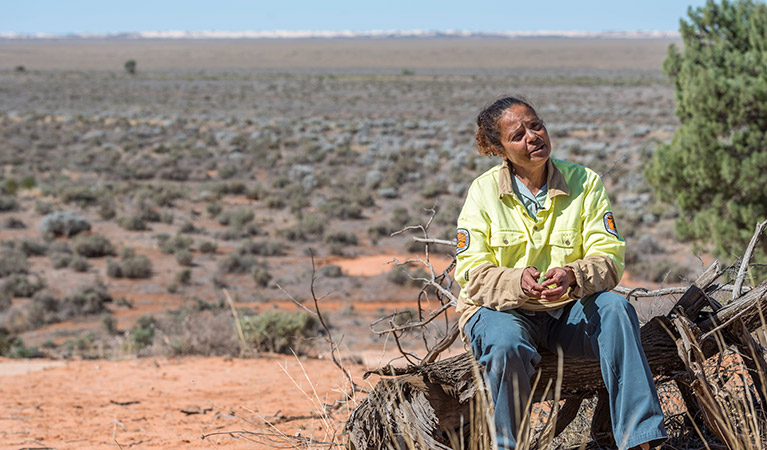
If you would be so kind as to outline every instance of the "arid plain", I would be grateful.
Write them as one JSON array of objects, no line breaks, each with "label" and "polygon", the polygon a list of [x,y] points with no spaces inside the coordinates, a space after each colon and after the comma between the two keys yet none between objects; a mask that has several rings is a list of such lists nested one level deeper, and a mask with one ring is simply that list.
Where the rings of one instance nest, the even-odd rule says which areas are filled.
[{"label": "arid plain", "polygon": [[[416,316],[418,285],[408,277],[426,273],[417,264],[402,269],[386,262],[423,254],[423,245],[412,243],[413,232],[390,236],[407,225],[425,224],[436,210],[429,237],[451,239],[466,188],[475,176],[498,162],[475,153],[473,119],[484,104],[505,93],[522,94],[536,106],[552,136],[554,156],[588,166],[602,174],[629,249],[624,287],[685,285],[711,258],[674,239],[675,209],[657,201],[641,174],[655,147],[670,140],[675,129],[673,89],[660,68],[671,40],[587,39],[470,39],[226,40],[0,40],[0,226],[1,254],[0,351],[10,357],[39,357],[43,359],[0,359],[0,446],[59,448],[113,447],[136,448],[260,447],[301,444],[300,437],[342,443],[341,429],[351,404],[326,417],[311,417],[321,401],[333,402],[346,392],[344,376],[328,359],[328,345],[312,321],[304,338],[286,344],[263,338],[262,317],[303,311],[291,298],[311,309],[312,255],[317,268],[313,288],[354,378],[399,356],[392,339],[374,335],[367,324],[388,314],[405,321]],[[420,333],[401,335],[402,346],[420,356],[425,353]],[[435,246],[430,255],[438,271],[447,267],[453,249]],[[201,441],[203,434],[240,430],[258,434],[213,436]],[[429,330],[429,339],[445,333],[443,322]],[[246,346],[238,335],[233,308],[244,330]],[[123,69],[127,60],[136,61],[135,75]],[[298,358],[273,352],[296,348]]]}]

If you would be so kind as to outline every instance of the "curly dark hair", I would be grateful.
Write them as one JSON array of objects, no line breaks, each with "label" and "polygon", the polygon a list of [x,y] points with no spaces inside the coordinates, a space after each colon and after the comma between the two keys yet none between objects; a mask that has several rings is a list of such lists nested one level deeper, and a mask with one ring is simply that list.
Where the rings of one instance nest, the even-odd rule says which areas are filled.
[{"label": "curly dark hair", "polygon": [[497,153],[495,149],[501,148],[500,136],[497,124],[502,114],[508,109],[515,105],[522,105],[528,108],[537,116],[535,110],[528,100],[518,96],[508,96],[499,99],[483,109],[479,114],[477,118],[477,125],[476,140],[479,153],[486,156],[489,156]]}]

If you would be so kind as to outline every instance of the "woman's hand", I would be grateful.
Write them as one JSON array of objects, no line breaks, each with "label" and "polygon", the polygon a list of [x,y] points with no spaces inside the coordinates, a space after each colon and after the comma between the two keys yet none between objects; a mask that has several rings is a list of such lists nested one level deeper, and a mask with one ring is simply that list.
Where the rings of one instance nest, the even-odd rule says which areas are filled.
[{"label": "woman's hand", "polygon": [[551,269],[545,274],[545,278],[541,283],[543,290],[538,298],[549,300],[556,300],[563,296],[575,282],[575,276],[573,270],[568,267],[557,267]]},{"label": "woman's hand", "polygon": [[525,268],[522,274],[521,281],[521,287],[525,295],[529,298],[541,299],[541,293],[546,289],[542,284],[538,283],[540,273],[534,266],[530,266]]}]

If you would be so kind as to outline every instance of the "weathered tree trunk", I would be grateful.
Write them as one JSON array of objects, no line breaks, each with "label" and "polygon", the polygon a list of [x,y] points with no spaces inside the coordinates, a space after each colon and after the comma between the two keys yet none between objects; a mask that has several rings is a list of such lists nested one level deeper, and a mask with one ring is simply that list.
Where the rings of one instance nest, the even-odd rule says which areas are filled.
[{"label": "weathered tree trunk", "polygon": [[[358,450],[398,448],[447,448],[449,434],[467,436],[470,420],[470,406],[477,393],[475,373],[481,373],[471,354],[465,353],[441,361],[400,371],[392,378],[383,378],[368,397],[354,410],[346,425],[350,446]],[[706,295],[705,290],[716,277],[704,274],[683,296],[668,315],[654,317],[641,328],[641,339],[652,373],[667,379],[675,379],[687,370],[677,351],[678,334],[670,318],[675,314],[682,314],[696,325],[704,337],[700,345],[706,358],[721,351],[713,334],[706,339],[706,334],[718,327],[731,339],[729,343],[750,351],[750,356],[754,356],[755,344],[748,333],[761,326],[760,315],[767,316],[767,280],[722,308]],[[565,358],[562,374],[561,400],[570,400],[570,405],[580,404],[580,400],[605,390],[598,361]],[[541,350],[542,359],[537,369],[541,376],[534,394],[535,400],[541,400],[548,380],[556,381],[558,373],[558,359],[556,355]],[[555,432],[561,432],[574,417],[571,406],[557,423]],[[760,362],[748,362],[752,372],[764,366],[763,355],[759,351]],[[688,407],[695,407],[691,399]]]}]

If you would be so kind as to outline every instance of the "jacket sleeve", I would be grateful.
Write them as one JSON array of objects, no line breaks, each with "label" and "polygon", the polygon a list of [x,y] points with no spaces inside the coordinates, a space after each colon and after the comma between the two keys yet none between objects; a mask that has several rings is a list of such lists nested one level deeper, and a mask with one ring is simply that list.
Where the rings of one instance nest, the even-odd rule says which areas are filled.
[{"label": "jacket sleeve", "polygon": [[458,309],[460,313],[468,305],[482,306],[501,311],[518,307],[528,300],[521,288],[521,277],[523,269],[518,268],[500,267],[493,251],[489,244],[490,224],[482,202],[493,198],[486,200],[474,182],[469,189],[465,203],[458,220],[458,245],[456,251],[457,262],[456,271],[456,278],[462,289],[459,298]]},{"label": "jacket sleeve", "polygon": [[625,242],[617,229],[607,193],[600,178],[595,173],[593,178],[585,187],[582,215],[584,257],[566,265],[572,268],[576,279],[576,285],[571,289],[569,294],[571,298],[580,298],[598,292],[612,289],[620,282],[624,269]]}]

